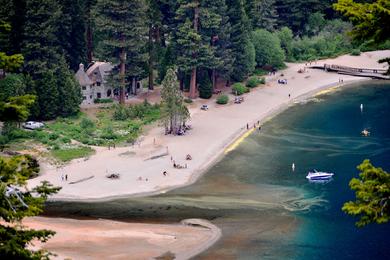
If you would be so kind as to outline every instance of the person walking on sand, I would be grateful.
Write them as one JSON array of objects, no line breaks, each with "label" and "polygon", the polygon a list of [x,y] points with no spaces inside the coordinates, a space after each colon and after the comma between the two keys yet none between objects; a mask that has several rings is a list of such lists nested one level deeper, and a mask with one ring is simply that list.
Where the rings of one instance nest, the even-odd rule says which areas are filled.
[{"label": "person walking on sand", "polygon": [[247,131],[249,128],[249,124],[247,122],[246,128],[247,126]]},{"label": "person walking on sand", "polygon": [[68,175],[66,173],[65,177],[65,181],[69,180],[68,179]]}]

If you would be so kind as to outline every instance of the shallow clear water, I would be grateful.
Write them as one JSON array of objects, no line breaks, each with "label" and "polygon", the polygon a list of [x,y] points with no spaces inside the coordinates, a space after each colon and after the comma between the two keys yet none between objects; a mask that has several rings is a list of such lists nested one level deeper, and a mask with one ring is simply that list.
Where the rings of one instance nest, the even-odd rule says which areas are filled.
[{"label": "shallow clear water", "polygon": [[[374,259],[390,259],[390,224],[380,225],[372,225],[359,229],[354,226],[355,219],[342,213],[341,207],[344,202],[353,199],[354,194],[349,190],[348,181],[357,174],[356,166],[367,157],[376,165],[390,171],[390,84],[382,82],[371,82],[311,99],[307,102],[293,106],[262,126],[261,132],[256,132],[248,138],[235,150],[227,155],[196,183],[192,186],[179,189],[162,195],[146,198],[117,200],[103,203],[50,203],[46,214],[56,216],[87,217],[99,217],[129,221],[137,221],[157,223],[168,223],[192,217],[208,219],[223,229],[223,237],[217,244],[197,258],[202,259]],[[333,181],[326,184],[309,183],[305,178],[307,171],[313,168],[336,173]],[[360,137],[360,131],[367,127],[372,134],[368,137]],[[294,173],[290,168],[293,162],[297,165]],[[362,113],[360,109],[361,102],[365,106]]]}]

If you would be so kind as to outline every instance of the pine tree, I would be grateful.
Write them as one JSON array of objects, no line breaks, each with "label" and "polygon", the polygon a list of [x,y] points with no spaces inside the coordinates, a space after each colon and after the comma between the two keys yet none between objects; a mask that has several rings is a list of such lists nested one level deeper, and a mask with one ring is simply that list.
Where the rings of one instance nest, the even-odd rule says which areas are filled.
[{"label": "pine tree", "polygon": [[86,20],[84,17],[85,0],[60,0],[61,6],[62,14],[60,18],[61,22],[59,26],[58,36],[61,46],[64,51],[66,59],[70,67],[73,71],[77,71],[80,63],[85,63],[86,59],[86,29]]},{"label": "pine tree", "polygon": [[147,35],[147,30],[146,3],[142,0],[124,1],[126,0],[98,0],[96,6],[96,21],[97,29],[104,33],[108,38],[104,39],[103,43],[108,47],[113,59],[119,62],[120,99],[120,103],[124,104],[125,100],[124,92],[126,84],[126,75],[134,78],[141,74],[143,69],[139,64],[147,58],[145,54],[146,48],[144,48]]},{"label": "pine tree", "polygon": [[0,157],[0,229],[0,259],[49,259],[50,253],[44,250],[33,250],[31,246],[35,241],[45,242],[56,233],[52,231],[28,229],[21,225],[22,218],[35,216],[43,212],[45,201],[49,195],[58,192],[59,188],[53,186],[47,182],[43,182],[38,186],[30,190],[26,190],[26,180],[36,175],[39,171],[39,166],[36,160],[28,155],[20,155],[11,157]]},{"label": "pine tree", "polygon": [[275,0],[275,6],[279,17],[278,21],[280,27],[285,26],[289,27],[295,34],[303,34],[305,30],[305,27],[311,14],[317,12],[324,12],[331,4],[334,0]]},{"label": "pine tree", "polygon": [[86,44],[87,60],[88,64],[92,63],[93,59],[94,43],[93,45],[94,27],[93,10],[96,3],[96,0],[83,0],[85,1],[84,10],[85,8],[84,18],[86,22]]},{"label": "pine tree", "polygon": [[231,75],[233,67],[233,62],[230,38],[231,28],[227,14],[227,7],[224,0],[203,0],[202,2],[201,23],[202,21],[201,32],[203,41],[209,43],[213,49],[213,57],[209,59],[209,66],[212,70],[211,74],[211,78],[213,89],[215,88],[216,81],[219,76],[225,79],[229,79]]},{"label": "pine tree", "polygon": [[60,45],[57,38],[61,13],[61,9],[57,0],[26,0],[26,20],[24,32],[24,38],[22,52],[25,58],[25,71],[31,75],[35,79],[39,79],[41,74],[45,72],[48,69],[52,69],[57,63],[60,57]]},{"label": "pine tree", "polygon": [[202,44],[201,36],[198,31],[199,27],[199,6],[200,4],[198,0],[179,0],[180,7],[176,10],[178,23],[176,34],[175,33],[176,41],[177,63],[181,71],[191,74],[190,87],[190,91],[189,95],[191,99],[196,97],[196,84],[197,68],[200,64],[199,57],[202,48],[206,48]]},{"label": "pine tree", "polygon": [[233,71],[232,75],[232,79],[238,81],[242,81],[253,71],[255,66],[254,47],[250,40],[250,27],[249,22],[247,16],[245,12],[243,0],[226,0],[229,9],[228,13],[229,17],[229,21],[232,27],[231,32],[231,39],[234,61]]},{"label": "pine tree", "polygon": [[79,106],[82,101],[82,97],[81,93],[80,86],[76,80],[73,73],[69,69],[67,64],[64,58],[61,58],[56,72],[57,86],[58,94],[59,98],[58,103],[58,115],[65,117],[76,114],[79,110]]},{"label": "pine tree", "polygon": [[38,95],[39,117],[46,120],[53,119],[57,116],[60,108],[58,102],[60,98],[57,86],[57,80],[55,74],[53,70],[45,70],[41,75],[40,79],[35,81],[35,90]]},{"label": "pine tree", "polygon": [[274,30],[277,24],[277,19],[278,15],[275,6],[275,0],[248,0],[246,6],[246,11],[251,21],[253,31],[254,29],[261,28],[270,31]]},{"label": "pine tree", "polygon": [[183,101],[184,99],[179,88],[177,81],[177,77],[174,69],[171,68],[167,70],[167,73],[162,83],[161,98],[162,98],[161,107],[161,119],[165,128],[166,133],[171,133],[176,134],[186,122],[190,116],[189,112]]}]

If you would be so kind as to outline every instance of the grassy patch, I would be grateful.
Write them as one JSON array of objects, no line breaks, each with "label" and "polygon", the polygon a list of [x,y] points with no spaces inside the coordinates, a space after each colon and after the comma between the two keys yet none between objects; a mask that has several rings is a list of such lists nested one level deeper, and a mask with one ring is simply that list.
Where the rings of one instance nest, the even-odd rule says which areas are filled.
[{"label": "grassy patch", "polygon": [[95,152],[96,151],[89,147],[77,147],[73,148],[57,149],[51,151],[52,156],[57,159],[64,162],[67,162],[74,159],[86,157],[91,155],[95,153]]}]

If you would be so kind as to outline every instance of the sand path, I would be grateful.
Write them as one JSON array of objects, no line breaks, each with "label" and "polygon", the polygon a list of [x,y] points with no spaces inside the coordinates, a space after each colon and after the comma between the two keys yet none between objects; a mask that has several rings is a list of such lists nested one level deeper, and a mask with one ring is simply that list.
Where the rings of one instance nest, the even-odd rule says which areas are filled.
[{"label": "sand path", "polygon": [[[174,188],[193,183],[218,158],[224,153],[235,140],[247,131],[246,124],[252,127],[258,120],[263,121],[296,101],[333,86],[340,86],[339,79],[344,79],[344,84],[365,79],[308,69],[306,73],[297,73],[298,69],[303,68],[305,64],[288,64],[288,69],[278,72],[276,76],[268,76],[266,86],[259,87],[244,96],[246,100],[241,104],[233,104],[232,99],[229,105],[216,105],[215,99],[207,100],[198,100],[190,107],[192,130],[185,136],[165,136],[162,128],[153,128],[142,139],[139,145],[132,147],[123,147],[109,150],[105,147],[96,147],[97,153],[88,159],[75,160],[60,169],[48,164],[42,164],[42,175],[28,182],[30,186],[34,186],[45,179],[62,188],[60,192],[51,198],[55,200],[107,200],[116,197],[140,196],[167,191]],[[351,56],[347,55],[332,59],[318,61],[317,64],[334,64],[357,67],[383,68],[383,64],[378,64],[377,59],[390,56],[390,50],[364,53],[360,56]],[[120,180],[111,180],[104,177],[109,173],[120,173]],[[184,166],[187,162],[188,169],[174,169],[171,155],[175,162]],[[68,183],[94,175],[94,177],[86,181],[75,184]],[[288,85],[280,85],[276,83],[279,78],[288,80]],[[209,111],[203,111],[199,109],[200,104],[209,104]],[[68,182],[61,181],[61,175],[68,175]],[[193,160],[185,161],[186,154],[191,154]],[[167,171],[168,175],[164,176],[162,171]],[[167,156],[157,157],[167,152]],[[148,159],[156,155],[157,159]]]}]

